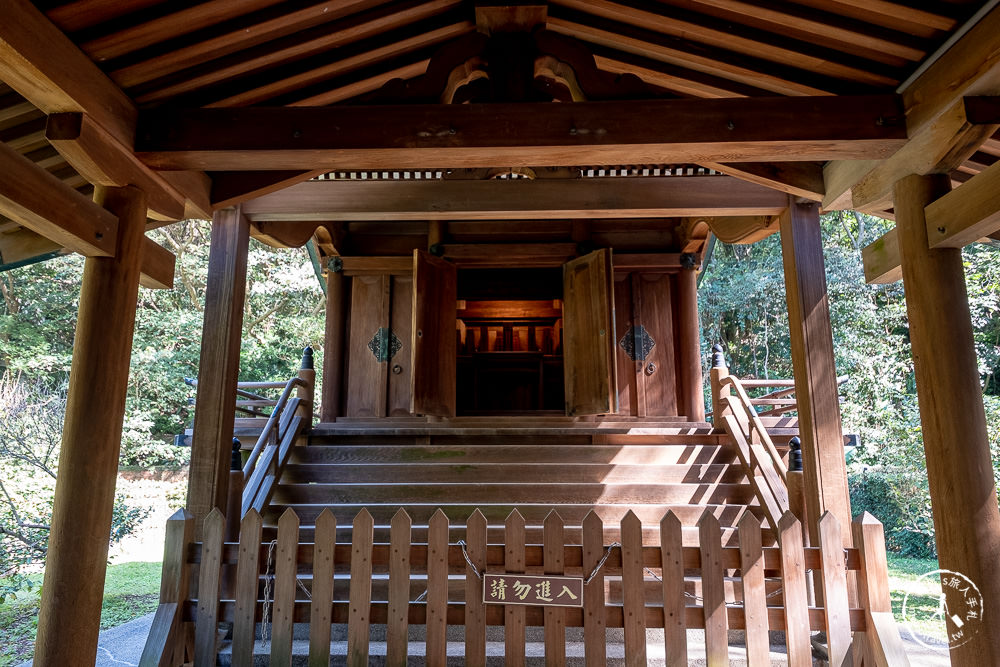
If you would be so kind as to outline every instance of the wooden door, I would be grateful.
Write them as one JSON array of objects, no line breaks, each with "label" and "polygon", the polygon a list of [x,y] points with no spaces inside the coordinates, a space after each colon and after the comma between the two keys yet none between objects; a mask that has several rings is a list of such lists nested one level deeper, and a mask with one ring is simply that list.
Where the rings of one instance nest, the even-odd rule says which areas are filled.
[{"label": "wooden door", "polygon": [[613,269],[610,249],[602,249],[567,263],[563,268],[563,321],[564,325],[563,342],[566,412],[570,416],[606,414],[615,412],[617,408],[614,312]]},{"label": "wooden door", "polygon": [[457,371],[456,326],[457,273],[454,265],[420,250],[414,250],[413,269],[412,369],[410,392],[410,411],[415,414],[451,417],[455,416]]}]

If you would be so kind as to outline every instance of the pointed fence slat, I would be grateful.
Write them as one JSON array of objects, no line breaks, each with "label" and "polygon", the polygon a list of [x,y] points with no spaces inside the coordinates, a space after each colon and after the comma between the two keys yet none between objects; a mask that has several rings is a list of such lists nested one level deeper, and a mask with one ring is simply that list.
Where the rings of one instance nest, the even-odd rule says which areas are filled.
[{"label": "pointed fence slat", "polygon": [[270,667],[290,667],[292,660],[293,619],[297,582],[297,558],[299,531],[299,518],[293,510],[288,509],[279,517],[277,547],[275,553],[275,573],[273,615],[271,639]]},{"label": "pointed fence slat", "polygon": [[859,599],[866,611],[866,620],[869,628],[866,638],[865,655],[875,665],[890,665],[894,667],[908,667],[908,662],[897,627],[893,621],[888,583],[883,524],[865,511],[853,521],[852,527],[854,542],[861,555],[861,568],[858,576],[859,586]]},{"label": "pointed fence slat", "polygon": [[387,666],[403,666],[407,665],[408,647],[408,629],[410,582],[410,548],[412,532],[412,522],[408,514],[401,507],[392,518],[390,529],[390,546],[387,645]]},{"label": "pointed fence slat", "polygon": [[721,550],[721,531],[718,519],[710,512],[706,511],[698,522],[700,547],[702,591],[704,614],[706,658],[709,667],[723,666],[728,665],[728,619],[725,599],[724,578]]},{"label": "pointed fence slat", "polygon": [[199,571],[198,594],[198,620],[196,624],[195,649],[195,661],[199,664],[214,664],[217,656],[217,634],[218,608],[221,580],[221,555],[225,529],[225,516],[215,507],[204,519],[202,557]]},{"label": "pointed fence slat", "polygon": [[259,561],[262,527],[261,515],[255,510],[249,510],[241,522],[238,563],[236,570],[236,594],[232,649],[233,665],[252,665],[259,576]]},{"label": "pointed fence slat", "polygon": [[328,667],[330,660],[330,649],[336,540],[336,518],[330,510],[326,507],[316,519],[313,560],[313,572],[310,614],[310,626],[309,667]]},{"label": "pointed fence slat", "polygon": [[[566,659],[565,609],[560,607],[545,607],[544,622],[544,639],[546,666],[559,667],[565,665]],[[564,575],[564,522],[554,509],[547,516],[543,525],[544,559],[544,574]]]},{"label": "pointed fence slat", "polygon": [[683,667],[688,664],[687,656],[686,605],[684,586],[684,570],[682,536],[682,524],[673,512],[667,511],[660,523],[661,574],[664,617],[665,660],[667,667]]},{"label": "pointed fence slat", "polygon": [[348,658],[347,662],[350,667],[367,667],[369,651],[372,568],[372,550],[374,523],[371,514],[363,508],[354,519],[352,531],[352,547],[349,603],[350,615],[348,625]]},{"label": "pointed fence slat", "polygon": [[[511,604],[504,607],[505,611],[504,635],[505,641],[505,664],[514,667],[523,667],[525,663],[526,641],[525,607]],[[505,573],[525,573],[525,522],[522,515],[514,508],[505,521]]]},{"label": "pointed fence slat", "polygon": [[466,554],[475,568],[466,565],[465,634],[465,662],[468,667],[486,667],[486,615],[483,600],[483,583],[480,579],[486,568],[487,533],[488,525],[485,517],[477,508],[466,522]]},{"label": "pointed fence slat", "polygon": [[[180,611],[183,601],[187,597],[189,588],[188,581],[190,568],[187,563],[187,548],[193,536],[194,520],[191,514],[183,509],[178,509],[168,520],[166,525],[163,563],[161,571],[160,602],[153,620],[139,663],[141,667],[157,667],[170,663],[177,637],[181,628]],[[182,655],[178,663],[184,659]]]},{"label": "pointed fence slat", "polygon": [[790,510],[783,515],[778,524],[781,559],[782,585],[785,621],[785,631],[789,667],[808,667],[812,665],[810,638],[810,626],[808,618],[808,603],[801,526]]},{"label": "pointed fence slat", "polygon": [[767,607],[760,522],[753,514],[746,512],[738,523],[741,563],[741,577],[745,623],[745,637],[748,667],[766,667],[770,666]]},{"label": "pointed fence slat", "polygon": [[646,664],[646,642],[644,576],[641,520],[630,510],[621,520],[622,554],[622,573],[625,655],[625,665],[640,667]]},{"label": "pointed fence slat", "polygon": [[598,568],[605,552],[603,529],[603,521],[597,513],[590,511],[583,520],[582,544],[583,548],[583,573],[586,578],[594,573],[590,582],[585,585],[583,598],[584,608],[584,646],[586,667],[600,667],[606,664],[606,618],[604,584],[604,574]]},{"label": "pointed fence slat", "polygon": [[438,509],[428,523],[428,546],[427,575],[426,664],[432,667],[444,667],[447,661],[446,648],[448,589],[448,547],[449,521],[444,512]]},{"label": "pointed fence slat", "polygon": [[850,651],[851,635],[846,575],[842,537],[839,523],[833,514],[827,510],[819,520],[819,539],[822,561],[822,574],[823,598],[830,663],[840,666]]}]

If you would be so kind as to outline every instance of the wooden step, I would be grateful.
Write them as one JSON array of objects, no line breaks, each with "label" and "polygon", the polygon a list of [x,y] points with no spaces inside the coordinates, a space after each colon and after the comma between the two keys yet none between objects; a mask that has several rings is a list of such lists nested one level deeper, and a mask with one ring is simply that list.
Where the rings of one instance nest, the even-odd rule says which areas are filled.
[{"label": "wooden step", "polygon": [[602,464],[663,465],[681,464],[692,465],[729,464],[737,461],[734,447],[714,445],[590,445],[552,444],[554,439],[546,439],[542,444],[495,445],[476,440],[475,444],[436,445],[428,446],[392,444],[369,445],[303,446],[294,447],[290,454],[289,464],[348,463],[461,463],[465,464],[506,463]]},{"label": "wooden step", "polygon": [[485,482],[518,481],[524,483],[544,483],[555,481],[560,483],[589,484],[597,483],[612,484],[740,483],[746,481],[742,466],[727,464],[633,464],[517,463],[487,463],[465,464],[437,463],[341,463],[337,464],[290,464],[286,466],[282,478],[282,484],[295,484],[376,483],[412,479],[422,483],[453,484]]},{"label": "wooden step", "polygon": [[558,482],[533,484],[505,483],[430,484],[401,482],[396,484],[280,484],[273,494],[272,503],[289,505],[308,504],[373,504],[448,503],[458,500],[471,504],[529,503],[556,506],[592,504],[599,505],[699,504],[746,503],[754,496],[748,484],[714,483],[710,484],[569,484]]}]

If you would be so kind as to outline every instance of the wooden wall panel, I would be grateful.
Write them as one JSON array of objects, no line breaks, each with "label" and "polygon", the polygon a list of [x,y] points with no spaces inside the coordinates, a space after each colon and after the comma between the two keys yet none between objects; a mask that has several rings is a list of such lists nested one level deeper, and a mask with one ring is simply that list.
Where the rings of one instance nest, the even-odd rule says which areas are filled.
[{"label": "wooden wall panel", "polygon": [[615,329],[616,333],[615,350],[617,357],[617,373],[618,415],[638,415],[637,392],[637,379],[635,371],[635,366],[619,343],[623,335],[633,324],[632,301],[632,285],[631,274],[627,273],[615,274],[614,290],[615,314]]},{"label": "wooden wall panel", "polygon": [[348,350],[350,361],[348,372],[347,402],[346,411],[348,417],[382,417],[386,415],[387,381],[386,362],[379,362],[367,346],[379,328],[388,326],[390,315],[390,275],[384,274],[371,276],[356,276],[352,278],[351,318]]},{"label": "wooden wall panel", "polygon": [[610,250],[606,248],[564,264],[564,342],[566,411],[568,416],[606,414],[616,411],[617,394],[613,385],[616,379],[615,336],[613,275]]},{"label": "wooden wall panel", "polygon": [[411,337],[413,348],[413,373],[411,377],[411,413],[451,417],[456,415],[457,355],[455,330],[457,297],[457,273],[455,265],[418,250],[414,250],[413,291],[414,295],[413,326]]},{"label": "wooden wall panel", "polygon": [[[391,311],[389,327],[403,345],[388,362],[388,402],[387,411],[389,416],[410,416],[410,393],[412,366],[412,358],[411,351],[413,303],[413,281],[412,276],[393,275],[391,285]],[[394,372],[398,366],[399,373]]]},{"label": "wooden wall panel", "polygon": [[637,375],[645,385],[645,415],[677,415],[676,372],[677,364],[675,359],[674,314],[675,301],[672,297],[672,278],[670,274],[643,273],[638,275],[639,295],[639,321],[655,341],[654,346],[643,362],[637,364],[640,368]]}]

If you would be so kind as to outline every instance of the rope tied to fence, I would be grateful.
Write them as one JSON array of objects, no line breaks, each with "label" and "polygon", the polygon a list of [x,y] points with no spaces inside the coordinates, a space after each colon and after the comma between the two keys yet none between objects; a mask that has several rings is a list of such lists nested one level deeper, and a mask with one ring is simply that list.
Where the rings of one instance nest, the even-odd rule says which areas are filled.
[{"label": "rope tied to fence", "polygon": [[[588,585],[598,573],[604,565],[610,556],[613,549],[622,547],[620,542],[612,542],[606,549],[604,555],[591,572],[583,581],[584,586]],[[464,540],[460,540],[456,543],[461,547],[463,556],[469,567],[478,579],[482,581],[483,575],[472,561],[467,552],[467,545]],[[427,593],[426,592],[420,596],[421,597]],[[416,601],[421,601],[419,597]]]},{"label": "rope tied to fence", "polygon": [[271,607],[271,590],[275,575],[271,572],[274,553],[277,544],[277,540],[272,540],[269,545],[264,576],[264,588],[263,592],[264,598],[262,606],[261,629],[261,639],[265,641],[270,640],[270,631],[271,623],[270,619]]}]

